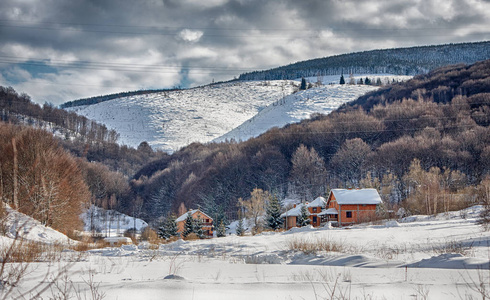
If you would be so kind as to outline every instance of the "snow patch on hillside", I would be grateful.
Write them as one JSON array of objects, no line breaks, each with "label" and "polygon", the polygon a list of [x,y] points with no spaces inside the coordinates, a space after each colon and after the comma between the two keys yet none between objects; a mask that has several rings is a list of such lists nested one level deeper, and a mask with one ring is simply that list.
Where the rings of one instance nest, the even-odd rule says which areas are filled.
[{"label": "snow patch on hillside", "polygon": [[121,236],[127,229],[135,229],[139,233],[143,228],[149,226],[146,222],[138,218],[132,217],[114,210],[107,210],[93,205],[80,216],[84,223],[84,231],[89,232],[95,232],[103,234],[107,236]]},{"label": "snow patch on hillside", "polygon": [[75,243],[75,242],[62,233],[55,230],[42,224],[38,221],[5,205],[6,215],[2,221],[3,229],[5,236],[2,240],[2,244],[7,243],[7,244],[15,238],[19,238],[30,241],[36,242],[40,242],[48,244],[66,244]]}]

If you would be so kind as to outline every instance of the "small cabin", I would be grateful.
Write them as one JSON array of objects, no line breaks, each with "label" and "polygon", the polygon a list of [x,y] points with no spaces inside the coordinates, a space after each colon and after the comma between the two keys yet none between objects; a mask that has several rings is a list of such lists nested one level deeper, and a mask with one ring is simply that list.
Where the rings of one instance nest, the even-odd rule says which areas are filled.
[{"label": "small cabin", "polygon": [[191,215],[193,219],[201,219],[202,223],[202,227],[204,234],[205,238],[212,238],[213,236],[213,219],[209,216],[200,210],[198,209],[193,209],[195,210],[190,210],[182,215],[176,219],[177,227],[177,232],[182,236],[183,230],[184,232],[185,222],[189,214]]},{"label": "small cabin", "polygon": [[375,216],[377,207],[382,201],[376,189],[368,188],[370,189],[332,189],[327,200],[326,210],[321,213],[322,222],[326,222],[330,221],[335,222],[340,226],[345,226],[370,220]]},{"label": "small cabin", "polygon": [[301,214],[301,210],[303,206],[308,205],[306,204],[295,204],[294,207],[279,216],[284,219],[286,219],[284,223],[286,227],[286,229],[289,229],[293,227],[297,227],[297,222],[298,218]]}]

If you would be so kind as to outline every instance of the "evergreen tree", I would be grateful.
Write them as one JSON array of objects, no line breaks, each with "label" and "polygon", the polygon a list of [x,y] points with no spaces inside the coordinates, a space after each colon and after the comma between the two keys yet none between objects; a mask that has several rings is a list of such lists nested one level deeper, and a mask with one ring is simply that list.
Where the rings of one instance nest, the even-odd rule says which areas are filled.
[{"label": "evergreen tree", "polygon": [[366,77],[364,82],[366,86],[367,85],[371,85],[371,80],[367,77]]},{"label": "evergreen tree", "polygon": [[345,80],[343,74],[342,74],[340,78],[340,84],[345,84]]},{"label": "evergreen tree", "polygon": [[359,85],[363,85],[364,83],[363,79],[361,77],[358,82]]},{"label": "evergreen tree", "polygon": [[273,195],[272,197],[271,195],[266,211],[266,215],[267,227],[271,228],[272,230],[276,230],[282,227],[283,221],[284,220],[280,217],[281,213],[281,206],[279,200],[277,196]]},{"label": "evergreen tree", "polygon": [[190,234],[194,232],[194,219],[193,219],[191,214],[189,213],[188,212],[184,225],[184,227],[182,235],[184,238],[188,236]]},{"label": "evergreen tree", "polygon": [[204,237],[204,232],[202,226],[203,228],[203,222],[201,218],[196,218],[198,219],[194,219],[193,224],[193,232],[201,239],[205,238]]},{"label": "evergreen tree", "polygon": [[308,225],[310,222],[309,214],[307,209],[306,205],[302,205],[301,209],[301,213],[297,218],[297,225],[298,227],[302,227]]},{"label": "evergreen tree", "polygon": [[168,239],[172,237],[173,236],[179,236],[179,234],[177,231],[177,225],[175,221],[176,220],[175,215],[172,214],[167,217],[162,225],[158,229],[158,234],[160,238]]},{"label": "evergreen tree", "polygon": [[306,81],[304,77],[301,79],[301,84],[300,89],[302,90],[306,90]]},{"label": "evergreen tree", "polygon": [[236,235],[239,236],[243,236],[245,231],[245,230],[243,222],[243,219],[240,215],[236,229]]},{"label": "evergreen tree", "polygon": [[221,220],[218,226],[217,231],[217,237],[222,237],[226,236],[226,228],[223,221]]}]

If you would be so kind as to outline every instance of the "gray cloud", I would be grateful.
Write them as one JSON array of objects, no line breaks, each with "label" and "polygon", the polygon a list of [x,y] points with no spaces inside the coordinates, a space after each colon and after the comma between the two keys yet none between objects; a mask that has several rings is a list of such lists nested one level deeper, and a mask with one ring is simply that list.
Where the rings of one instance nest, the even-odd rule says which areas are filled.
[{"label": "gray cloud", "polygon": [[349,52],[383,48],[470,41],[488,40],[490,36],[490,1],[466,0],[366,1],[346,0],[285,0],[271,1],[249,0],[149,0],[134,1],[104,0],[85,0],[65,1],[61,0],[29,1],[3,0],[0,5],[0,85],[11,85],[20,92],[27,92],[35,101],[59,103],[77,98],[135,89],[171,87],[177,85],[200,85],[216,80],[226,80],[250,70],[264,69],[307,59]]}]

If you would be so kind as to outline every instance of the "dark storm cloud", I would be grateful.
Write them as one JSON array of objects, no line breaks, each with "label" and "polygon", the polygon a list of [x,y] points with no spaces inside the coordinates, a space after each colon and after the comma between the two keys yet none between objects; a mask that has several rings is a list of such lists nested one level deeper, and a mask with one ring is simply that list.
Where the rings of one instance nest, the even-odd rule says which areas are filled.
[{"label": "dark storm cloud", "polygon": [[[58,103],[76,98],[126,90],[169,87],[186,83],[194,85],[232,78],[245,71],[268,68],[306,59],[369,49],[482,40],[489,39],[490,1],[465,0],[367,1],[345,0],[283,0],[273,1],[251,0],[146,0],[139,1],[99,0],[64,0],[26,1],[2,0],[0,6],[0,85],[12,85],[20,91],[29,93],[37,101]],[[43,65],[49,66],[46,72],[39,71]]]}]

